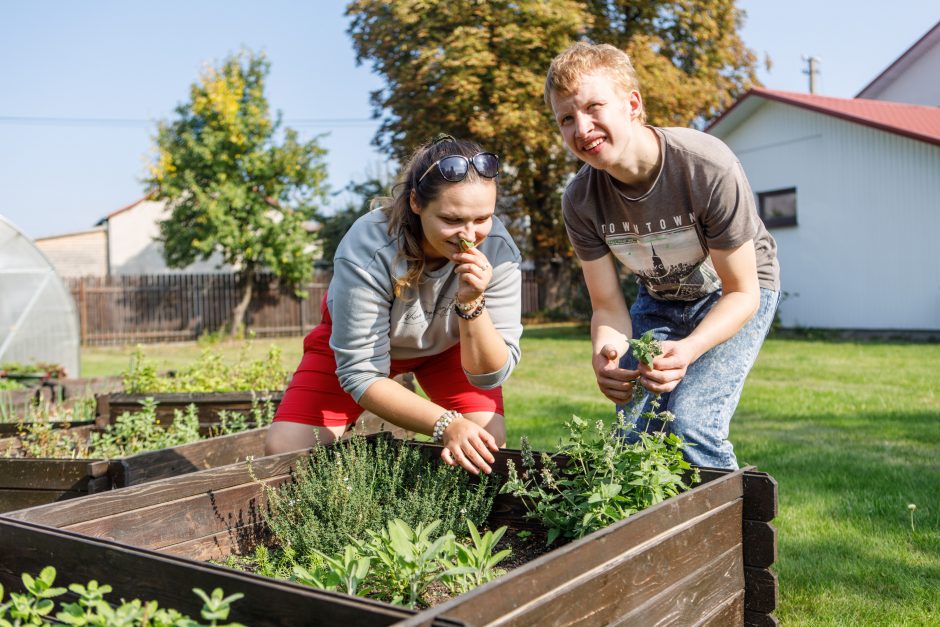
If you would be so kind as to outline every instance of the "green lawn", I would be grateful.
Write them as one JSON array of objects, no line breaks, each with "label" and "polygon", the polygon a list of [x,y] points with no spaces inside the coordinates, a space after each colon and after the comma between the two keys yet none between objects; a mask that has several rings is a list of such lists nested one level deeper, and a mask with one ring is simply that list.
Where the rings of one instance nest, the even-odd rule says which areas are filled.
[{"label": "green lawn", "polygon": [[[750,377],[731,430],[739,461],[771,473],[779,483],[779,552],[780,606],[776,614],[784,625],[940,625],[940,344],[862,343],[772,339],[767,342]],[[589,337],[585,327],[561,325],[527,329],[523,339],[523,360],[505,388],[510,446],[517,447],[520,434],[527,434],[537,447],[551,449],[562,431],[562,422],[574,414],[591,419],[612,417],[613,406],[598,393],[591,370]],[[126,367],[129,349],[84,349],[83,376],[116,374]],[[194,361],[201,349],[197,344],[146,346],[146,354],[171,369]],[[301,355],[300,337],[275,340],[284,349],[284,365],[292,370]],[[262,357],[273,340],[252,341],[252,355]],[[219,344],[212,348],[236,355],[239,344]],[[912,530],[909,503],[917,505]]]}]

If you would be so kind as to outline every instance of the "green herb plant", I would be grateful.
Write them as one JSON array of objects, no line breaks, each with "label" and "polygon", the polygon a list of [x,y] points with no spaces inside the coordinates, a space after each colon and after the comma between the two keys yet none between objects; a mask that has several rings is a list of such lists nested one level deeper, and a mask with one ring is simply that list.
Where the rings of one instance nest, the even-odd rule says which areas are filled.
[{"label": "green herb plant", "polygon": [[302,560],[315,551],[329,555],[340,554],[351,539],[362,540],[368,538],[368,530],[382,529],[393,519],[399,518],[412,527],[440,519],[442,530],[463,529],[468,518],[478,525],[488,516],[499,485],[488,475],[477,479],[459,469],[434,462],[421,448],[383,437],[370,440],[359,434],[333,445],[317,447],[296,467],[293,480],[275,488],[263,485],[270,506],[264,516],[280,548],[289,548]]},{"label": "green herb plant", "polygon": [[124,392],[132,394],[192,392],[272,391],[283,389],[286,385],[289,373],[282,367],[280,347],[272,345],[264,359],[250,360],[247,355],[248,343],[242,347],[235,364],[225,364],[221,353],[210,348],[204,349],[195,363],[170,374],[160,374],[156,364],[147,358],[142,347],[138,345],[132,354],[129,369],[122,374]]},{"label": "green herb plant", "polygon": [[57,428],[47,420],[22,423],[18,433],[19,446],[0,451],[0,455],[35,458],[115,458],[152,450],[158,450],[216,436],[239,432],[254,426],[262,427],[271,423],[275,409],[270,402],[254,402],[248,416],[240,412],[223,411],[219,413],[219,423],[211,428],[209,434],[201,435],[197,407],[190,404],[185,411],[175,410],[173,421],[163,425],[157,415],[157,403],[152,397],[141,401],[141,409],[135,412],[125,412],[103,430],[86,436],[65,428]]},{"label": "green herb plant", "polygon": [[[501,490],[521,498],[528,509],[528,516],[541,522],[547,528],[547,543],[551,544],[560,538],[577,539],[662,501],[687,489],[699,480],[698,472],[683,457],[684,442],[676,435],[665,431],[637,432],[621,411],[614,425],[608,426],[602,421],[591,423],[576,416],[564,424],[568,434],[560,443],[555,456],[543,452],[537,461],[526,437],[522,439],[522,469],[517,469],[510,459],[508,479]],[[639,360],[649,363],[661,352],[661,345],[648,333],[636,340],[631,340],[631,348]],[[658,412],[658,398],[650,411],[641,416],[660,420],[665,424],[674,419],[668,411]],[[643,404],[646,396],[634,390],[634,407]],[[626,437],[631,431],[637,435],[637,442],[629,443]]]},{"label": "green herb plant", "polygon": [[[209,623],[201,623],[185,616],[176,610],[159,608],[156,601],[142,602],[136,599],[122,602],[114,607],[104,597],[113,590],[110,585],[100,585],[94,579],[85,585],[74,583],[67,587],[53,587],[57,573],[54,567],[46,566],[36,577],[24,572],[21,577],[26,592],[10,592],[10,601],[4,602],[4,589],[0,584],[0,627],[18,627],[22,625],[50,626],[54,624],[64,624],[77,626],[176,627],[243,627],[238,623],[219,623],[228,619],[232,603],[244,597],[241,593],[225,596],[223,591],[217,588],[209,595],[199,588],[192,589],[204,602],[200,617]],[[60,602],[60,611],[55,614],[55,623],[49,618],[56,607],[57,598],[68,590],[77,595],[77,601],[69,603]]]},{"label": "green herb plant", "polygon": [[482,536],[472,521],[466,520],[470,533],[470,543],[454,542],[455,558],[452,563],[447,563],[445,571],[441,578],[452,594],[460,594],[486,583],[505,573],[505,571],[495,567],[512,553],[510,548],[496,552],[497,545],[507,530],[505,526],[494,531],[488,530]]},{"label": "green herb plant", "polygon": [[504,572],[495,566],[511,553],[509,549],[493,554],[496,544],[506,531],[506,526],[481,536],[472,521],[466,521],[471,533],[471,542],[457,540],[452,532],[439,533],[441,520],[434,520],[427,524],[420,523],[413,528],[400,519],[393,519],[379,532],[367,530],[368,539],[354,541],[333,557],[314,551],[316,558],[309,566],[293,565],[293,580],[315,587],[371,597],[412,608],[428,604],[426,594],[431,586],[440,581],[453,594],[458,594],[489,581]]}]

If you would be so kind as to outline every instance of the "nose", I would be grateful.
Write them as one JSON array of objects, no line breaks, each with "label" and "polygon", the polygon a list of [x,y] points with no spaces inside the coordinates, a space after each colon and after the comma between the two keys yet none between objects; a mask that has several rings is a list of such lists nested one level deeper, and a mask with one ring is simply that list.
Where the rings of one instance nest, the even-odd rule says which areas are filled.
[{"label": "nose", "polygon": [[590,117],[578,111],[575,115],[575,132],[577,137],[583,137],[588,135],[593,129],[593,123]]}]

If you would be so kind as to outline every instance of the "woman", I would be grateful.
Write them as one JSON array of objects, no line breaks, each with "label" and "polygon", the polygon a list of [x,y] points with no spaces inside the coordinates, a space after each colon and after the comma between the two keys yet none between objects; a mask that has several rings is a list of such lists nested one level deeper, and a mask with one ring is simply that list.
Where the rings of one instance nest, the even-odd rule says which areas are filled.
[{"label": "woman", "polygon": [[[364,408],[399,427],[429,435],[443,445],[442,460],[475,474],[489,471],[498,447],[506,443],[501,386],[520,359],[520,253],[495,213],[499,159],[471,142],[444,136],[417,150],[404,169],[393,199],[360,218],[343,238],[334,259],[334,274],[322,307],[323,322],[304,339],[304,355],[280,405],[265,445],[268,455],[332,442],[352,426]],[[390,379],[403,372],[413,372],[429,401]]]}]

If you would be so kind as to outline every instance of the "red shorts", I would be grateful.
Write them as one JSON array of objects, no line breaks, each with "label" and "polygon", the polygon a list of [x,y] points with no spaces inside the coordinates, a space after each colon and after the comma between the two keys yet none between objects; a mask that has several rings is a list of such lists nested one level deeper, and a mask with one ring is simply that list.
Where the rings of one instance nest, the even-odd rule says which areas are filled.
[{"label": "red shorts", "polygon": [[[338,426],[354,424],[364,409],[340,386],[336,371],[335,355],[329,345],[332,323],[325,298],[321,304],[322,322],[307,335],[304,341],[304,352],[301,362],[293,376],[275,415],[274,421],[296,422],[317,426]],[[459,343],[453,347],[439,354],[409,359],[391,361],[391,377],[404,373],[413,372],[420,386],[433,402],[445,408],[463,413],[482,412],[504,413],[502,387],[486,390],[474,387],[468,380],[462,368]]]}]

